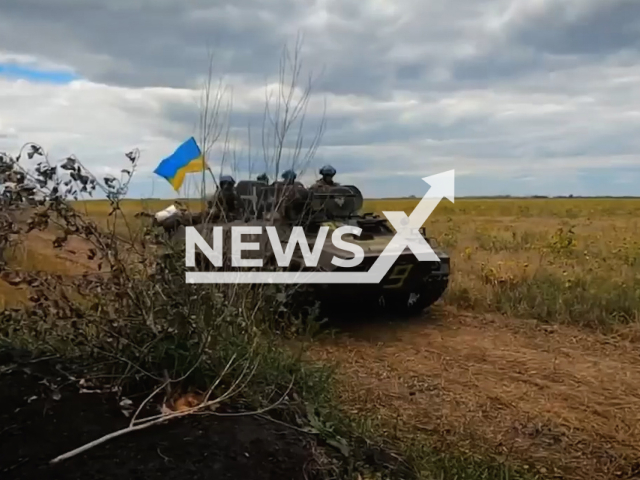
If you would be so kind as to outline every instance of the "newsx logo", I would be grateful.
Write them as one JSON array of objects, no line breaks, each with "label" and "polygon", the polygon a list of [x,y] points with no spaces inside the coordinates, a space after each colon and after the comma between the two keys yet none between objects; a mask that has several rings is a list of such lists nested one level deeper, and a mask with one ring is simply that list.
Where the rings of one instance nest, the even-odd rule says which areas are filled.
[{"label": "newsx logo", "polygon": [[[186,272],[186,283],[375,283],[379,283],[404,251],[408,247],[419,261],[441,261],[419,230],[441,200],[446,197],[454,203],[454,169],[438,174],[421,179],[431,186],[409,217],[402,211],[386,211],[382,212],[396,230],[395,234],[369,270],[365,272],[334,271],[324,272],[311,271],[293,272],[253,271],[238,271]],[[239,268],[263,268],[263,260],[259,258],[242,259],[242,251],[260,250],[260,243],[243,241],[242,235],[262,235],[264,227],[277,263],[282,268],[289,267],[295,248],[299,245],[306,267],[317,267],[329,230],[328,226],[321,226],[311,251],[303,227],[294,226],[285,250],[282,245],[275,226],[231,226],[231,266]],[[194,227],[186,227],[185,245],[186,253],[185,261],[187,267],[196,267],[196,245],[213,265],[218,268],[223,265],[223,226],[212,226],[212,244],[208,243]],[[362,230],[357,226],[345,225],[334,230],[330,239],[334,246],[352,254],[351,258],[332,257],[331,263],[337,267],[352,268],[362,263],[365,253],[361,246],[342,240],[345,234],[360,235]]]},{"label": "newsx logo", "polygon": [[[263,259],[245,259],[241,257],[243,251],[259,250],[261,245],[257,242],[246,242],[242,240],[242,235],[262,235],[264,227],[268,236],[278,266],[287,268],[290,264],[293,254],[298,244],[303,257],[306,267],[316,267],[329,231],[329,226],[320,226],[312,251],[302,226],[294,226],[284,251],[276,227],[272,226],[233,226],[231,230],[231,263],[232,267],[247,268],[263,267]],[[212,227],[213,247],[206,241],[194,227],[187,227],[186,234],[187,250],[186,263],[187,267],[195,267],[195,246],[198,246],[203,253],[215,267],[223,267],[223,227],[219,226]],[[334,256],[330,262],[337,266],[350,268],[359,265],[364,257],[364,250],[358,245],[344,241],[341,237],[346,234],[360,235],[362,229],[352,226],[341,226],[333,231],[331,238],[333,245],[342,250],[352,253],[354,257],[349,260]]]}]

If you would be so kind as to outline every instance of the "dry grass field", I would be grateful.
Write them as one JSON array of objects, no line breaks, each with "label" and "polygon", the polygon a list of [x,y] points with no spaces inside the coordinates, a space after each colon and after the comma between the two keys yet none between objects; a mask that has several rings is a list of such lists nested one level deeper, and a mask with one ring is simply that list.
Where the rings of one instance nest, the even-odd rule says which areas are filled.
[{"label": "dry grass field", "polygon": [[[427,223],[430,234],[452,258],[452,282],[441,304],[426,318],[380,324],[360,318],[337,336],[319,340],[308,351],[313,359],[338,364],[342,403],[365,420],[362,428],[376,429],[403,441],[425,465],[439,460],[426,456],[425,447],[459,452],[466,459],[463,464],[446,466],[460,478],[484,478],[468,465],[486,458],[522,465],[525,470],[552,478],[639,478],[640,463],[640,199],[459,199],[453,204],[444,199]],[[45,234],[37,232],[12,253],[12,260],[30,269],[74,274],[91,267],[76,254],[81,244],[54,253]],[[163,200],[128,200],[122,205],[131,230],[137,229],[135,211],[156,211],[171,203]],[[402,210],[409,214],[418,201],[411,199],[366,200],[363,211]],[[80,209],[106,226],[112,221],[105,201],[80,203]],[[24,294],[0,282],[1,301],[7,304],[24,300]]]},{"label": "dry grass field", "polygon": [[[527,200],[458,200],[454,206],[444,201],[429,223],[431,233],[453,258],[453,282],[446,302],[469,311],[494,311],[508,315],[604,329],[638,322],[640,309],[640,200],[592,199],[531,199]],[[372,201],[371,209],[391,208]]]},{"label": "dry grass field", "polygon": [[[453,281],[446,297],[447,304],[473,311],[494,311],[505,314],[559,323],[569,323],[604,329],[637,322],[640,309],[640,199],[459,199],[454,204],[444,199],[427,223],[430,234],[453,259]],[[365,200],[363,211],[403,210],[409,215],[418,199]],[[169,200],[130,200],[122,206],[132,224],[133,212],[143,211],[155,212],[169,205]],[[109,208],[105,202],[88,202],[80,208],[107,225]],[[199,201],[194,201],[188,206],[196,211],[200,206]],[[119,221],[118,226],[124,230],[126,225]]]},{"label": "dry grass field", "polygon": [[[453,281],[446,295],[446,303],[470,311],[494,312],[558,323],[567,323],[600,329],[608,329],[638,322],[640,307],[640,199],[459,199],[453,204],[444,199],[427,223],[429,233],[453,259]],[[59,253],[52,257],[42,246],[43,237],[37,237],[22,245],[16,254],[25,267],[56,271],[70,263],[70,255]],[[140,211],[155,212],[171,204],[170,200],[128,200],[123,203],[124,219],[116,219],[117,232],[124,235],[139,228],[133,214]],[[402,210],[409,214],[418,201],[414,199],[365,200],[364,211]],[[106,227],[114,223],[106,201],[79,202],[78,208]],[[189,207],[197,211],[200,201],[191,201]]]}]

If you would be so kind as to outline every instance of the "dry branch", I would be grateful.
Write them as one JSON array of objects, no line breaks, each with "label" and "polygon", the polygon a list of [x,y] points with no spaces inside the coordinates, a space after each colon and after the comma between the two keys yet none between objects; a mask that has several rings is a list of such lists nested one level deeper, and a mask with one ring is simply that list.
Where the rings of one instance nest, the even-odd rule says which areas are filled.
[{"label": "dry branch", "polygon": [[[146,419],[137,425],[131,425],[123,429],[113,432],[91,442],[59,456],[51,460],[49,464],[55,464],[78,455],[94,447],[104,443],[114,438],[155,425],[159,424],[172,419],[196,413],[207,408],[212,409],[218,405],[228,397],[228,393],[213,400],[203,402],[196,406],[180,412],[176,412],[167,414],[163,414],[160,418]],[[254,412],[243,412],[234,415],[260,415],[282,403],[291,389],[295,380],[294,376],[285,392],[278,401],[269,406]]]}]

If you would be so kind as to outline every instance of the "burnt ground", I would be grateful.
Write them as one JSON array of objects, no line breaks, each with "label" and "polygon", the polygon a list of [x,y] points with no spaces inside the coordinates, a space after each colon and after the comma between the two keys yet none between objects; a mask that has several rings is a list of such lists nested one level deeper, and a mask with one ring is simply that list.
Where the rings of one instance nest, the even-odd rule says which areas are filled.
[{"label": "burnt ground", "polygon": [[113,393],[81,393],[77,382],[70,380],[69,370],[60,371],[54,360],[30,361],[4,353],[0,357],[0,476],[3,480],[18,479],[164,479],[276,479],[280,480],[314,478],[309,466],[313,464],[313,440],[310,436],[286,426],[255,416],[223,417],[208,415],[179,418],[113,439],[84,453],[54,465],[48,465],[51,459],[126,426],[129,422]]}]

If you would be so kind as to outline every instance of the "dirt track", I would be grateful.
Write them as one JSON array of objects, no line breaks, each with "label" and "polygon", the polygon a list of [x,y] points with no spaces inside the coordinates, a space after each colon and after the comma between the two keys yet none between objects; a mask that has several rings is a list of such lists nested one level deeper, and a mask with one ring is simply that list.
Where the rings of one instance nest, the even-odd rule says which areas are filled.
[{"label": "dirt track", "polygon": [[463,451],[488,451],[502,458],[514,459],[523,463],[536,462],[550,473],[556,468],[568,478],[640,478],[640,344],[636,343],[631,330],[615,339],[566,327],[554,327],[496,316],[480,316],[442,308],[429,318],[395,323],[354,325],[335,338],[323,341],[308,352],[315,358],[341,362],[344,400],[351,410],[381,417],[387,427],[407,436],[423,436],[441,445],[450,440]]}]

